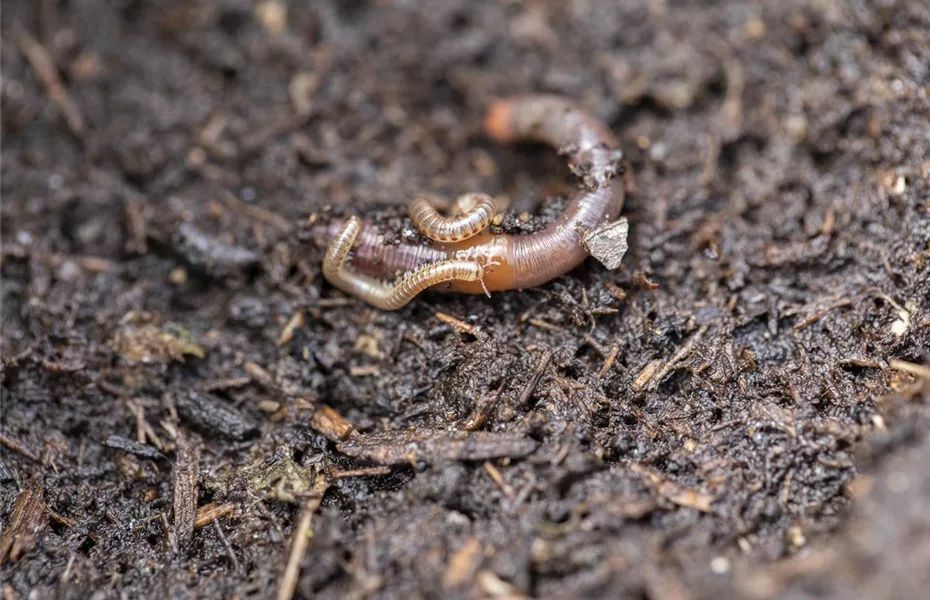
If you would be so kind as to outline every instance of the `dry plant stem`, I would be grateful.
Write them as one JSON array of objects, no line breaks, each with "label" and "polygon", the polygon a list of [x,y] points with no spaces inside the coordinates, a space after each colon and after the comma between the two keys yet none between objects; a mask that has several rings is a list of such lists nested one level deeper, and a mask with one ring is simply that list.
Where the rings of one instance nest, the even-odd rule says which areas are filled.
[{"label": "dry plant stem", "polygon": [[[582,184],[572,197],[564,213],[544,230],[530,235],[494,234],[482,228],[481,211],[470,212],[446,225],[420,204],[412,207],[423,223],[428,236],[470,233],[470,237],[455,242],[437,241],[427,244],[407,242],[387,246],[376,226],[361,222],[351,263],[352,271],[368,277],[355,279],[341,271],[333,270],[345,290],[364,298],[374,298],[383,305],[388,295],[377,281],[406,273],[417,274],[416,282],[450,282],[440,290],[467,293],[531,288],[543,284],[573,269],[589,255],[582,242],[587,232],[617,217],[623,205],[625,184],[619,176],[620,155],[615,138],[607,128],[565,99],[552,96],[528,96],[497,102],[491,106],[485,119],[486,134],[500,142],[534,141],[546,143],[562,152],[582,174]],[[314,228],[313,237],[318,245],[325,248],[344,237],[347,221],[337,220]],[[465,262],[483,266],[483,277],[461,277]],[[443,277],[433,270],[424,278],[424,265],[450,263],[459,267],[443,266]],[[404,291],[412,290],[405,276],[401,284]]]},{"label": "dry plant stem", "polygon": [[299,520],[293,532],[288,561],[283,575],[280,580],[276,600],[292,600],[298,581],[301,562],[306,552],[310,539],[312,517],[319,507],[324,495],[331,484],[331,480],[324,476],[318,476],[305,500],[301,510]]},{"label": "dry plant stem", "polygon": [[486,229],[493,219],[495,207],[493,199],[489,195],[478,193],[462,195],[457,201],[457,205],[464,210],[463,214],[452,217],[444,217],[438,213],[426,197],[418,197],[411,204],[409,208],[409,215],[416,227],[429,238],[441,242],[459,242],[472,237]]},{"label": "dry plant stem", "polygon": [[452,281],[467,281],[480,282],[485,269],[475,261],[447,260],[425,265],[405,274],[397,284],[388,284],[363,274],[352,272],[345,267],[345,262],[361,228],[361,221],[356,217],[352,217],[345,224],[342,230],[330,244],[323,262],[323,274],[331,284],[345,292],[361,298],[370,304],[382,310],[396,310],[407,304],[422,291],[433,286]]}]

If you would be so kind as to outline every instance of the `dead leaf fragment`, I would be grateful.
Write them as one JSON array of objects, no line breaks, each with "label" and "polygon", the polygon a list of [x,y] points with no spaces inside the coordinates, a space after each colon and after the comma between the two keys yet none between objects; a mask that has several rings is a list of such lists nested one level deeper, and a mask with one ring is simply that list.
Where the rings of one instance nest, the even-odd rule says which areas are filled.
[{"label": "dead leaf fragment", "polygon": [[111,348],[129,363],[166,363],[172,361],[183,362],[186,355],[191,355],[200,358],[205,358],[205,351],[187,330],[179,326],[170,324],[162,327],[150,323],[146,324],[126,323],[117,330],[111,342]]},{"label": "dead leaf fragment", "polygon": [[587,251],[607,268],[613,270],[618,269],[628,248],[627,238],[629,231],[629,225],[626,218],[621,217],[617,220],[603,225],[588,232],[583,239],[583,243]]}]

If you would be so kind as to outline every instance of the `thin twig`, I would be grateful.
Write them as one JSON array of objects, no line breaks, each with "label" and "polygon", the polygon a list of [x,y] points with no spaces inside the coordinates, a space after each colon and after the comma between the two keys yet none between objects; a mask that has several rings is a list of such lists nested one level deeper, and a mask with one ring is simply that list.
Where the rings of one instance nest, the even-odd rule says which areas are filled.
[{"label": "thin twig", "polygon": [[480,329],[472,325],[466,323],[448,314],[437,312],[434,316],[439,320],[461,333],[465,333],[476,336],[480,335]]},{"label": "thin twig", "polygon": [[889,361],[889,367],[896,370],[906,372],[929,381],[930,381],[930,367],[896,359],[894,359]]},{"label": "thin twig", "polygon": [[72,99],[58,73],[57,68],[51,55],[39,42],[25,31],[17,28],[15,35],[16,43],[35,71],[37,76],[51,99],[61,110],[70,131],[78,138],[82,138],[85,130],[84,119],[77,105]]},{"label": "thin twig", "polygon": [[20,442],[12,439],[0,433],[0,444],[19,454],[36,462],[40,461],[39,457]]},{"label": "thin twig", "polygon": [[300,565],[309,543],[312,517],[322,501],[325,492],[330,484],[330,478],[319,474],[310,493],[307,497],[302,508],[299,521],[293,533],[291,549],[287,565],[276,596],[276,600],[290,600],[293,596],[298,580]]},{"label": "thin twig", "polygon": [[214,520],[213,524],[218,536],[224,545],[231,560],[234,572],[238,572],[240,569],[239,562],[232,546],[224,532],[220,523],[218,520]]},{"label": "thin twig", "polygon": [[518,399],[517,406],[522,407],[526,404],[534,392],[542,376],[547,368],[552,358],[552,352],[547,350],[540,359],[535,369],[533,374],[522,391]]},{"label": "thin twig", "polygon": [[690,355],[693,349],[696,345],[704,336],[709,329],[709,325],[704,325],[699,328],[697,332],[689,338],[673,356],[658,369],[652,377],[647,386],[648,391],[653,391],[657,388],[668,373]]}]

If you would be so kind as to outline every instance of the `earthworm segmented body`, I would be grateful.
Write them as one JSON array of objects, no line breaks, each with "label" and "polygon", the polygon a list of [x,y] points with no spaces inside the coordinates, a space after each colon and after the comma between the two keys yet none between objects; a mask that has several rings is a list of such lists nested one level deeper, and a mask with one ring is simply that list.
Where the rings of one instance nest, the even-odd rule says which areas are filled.
[{"label": "earthworm segmented body", "polygon": [[[414,224],[432,241],[427,244],[404,242],[388,246],[376,226],[353,218],[314,227],[311,234],[318,245],[328,248],[323,273],[333,285],[387,311],[401,307],[426,288],[467,293],[522,289],[541,285],[575,268],[589,255],[582,242],[586,232],[617,218],[624,202],[624,185],[618,170],[621,157],[616,140],[606,127],[563,98],[551,96],[528,96],[497,102],[490,107],[484,122],[485,132],[498,142],[535,141],[549,144],[567,156],[574,171],[582,173],[582,186],[571,198],[564,213],[543,230],[529,235],[494,234],[486,230],[495,213],[492,199],[482,194],[467,194],[457,201],[466,211],[457,217],[441,217],[423,197],[412,202],[410,213]],[[397,284],[387,284],[382,280],[401,276]],[[354,245],[355,250],[349,264],[345,264]]]}]

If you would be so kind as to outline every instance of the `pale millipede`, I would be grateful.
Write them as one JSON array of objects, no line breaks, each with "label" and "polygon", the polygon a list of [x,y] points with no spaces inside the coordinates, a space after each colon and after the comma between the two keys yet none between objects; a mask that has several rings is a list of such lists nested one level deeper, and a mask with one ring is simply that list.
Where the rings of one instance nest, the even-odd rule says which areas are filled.
[{"label": "pale millipede", "polygon": [[370,304],[382,310],[395,310],[405,305],[422,291],[430,287],[451,281],[481,281],[484,269],[474,261],[446,260],[427,264],[407,273],[395,284],[389,284],[371,277],[346,271],[345,262],[351,248],[361,228],[361,221],[356,217],[351,217],[346,223],[339,235],[329,245],[323,264],[323,273],[327,280],[343,291],[361,298]]},{"label": "pale millipede", "polygon": [[439,214],[426,197],[418,197],[411,204],[409,208],[409,215],[415,226],[431,239],[441,242],[458,242],[473,237],[488,227],[493,219],[495,207],[493,199],[488,195],[480,193],[462,195],[457,201],[458,206],[468,206],[462,214],[454,217],[444,217]]}]

